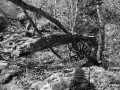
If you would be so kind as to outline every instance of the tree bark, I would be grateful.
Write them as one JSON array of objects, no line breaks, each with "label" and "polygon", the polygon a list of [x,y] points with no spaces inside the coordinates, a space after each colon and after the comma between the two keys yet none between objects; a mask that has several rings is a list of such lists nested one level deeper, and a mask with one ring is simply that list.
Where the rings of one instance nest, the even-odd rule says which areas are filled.
[{"label": "tree bark", "polygon": [[105,35],[104,26],[102,21],[102,17],[100,13],[99,6],[97,4],[96,8],[97,6],[97,11],[99,22],[99,35],[98,36],[99,40],[98,45],[97,58],[99,60],[103,60],[103,54],[105,41]]},{"label": "tree bark", "polygon": [[76,41],[86,40],[90,39],[89,40],[94,38],[90,37],[85,37],[81,35],[73,34],[75,35],[60,34],[62,35],[53,35],[46,37],[42,37],[44,38],[38,39],[33,45],[32,43],[28,49],[25,48],[25,50],[23,47],[25,46],[21,47],[22,48],[24,49],[21,50],[20,56],[25,56],[35,52],[40,51],[44,49],[47,49],[48,48],[57,46],[65,44],[72,43]]}]

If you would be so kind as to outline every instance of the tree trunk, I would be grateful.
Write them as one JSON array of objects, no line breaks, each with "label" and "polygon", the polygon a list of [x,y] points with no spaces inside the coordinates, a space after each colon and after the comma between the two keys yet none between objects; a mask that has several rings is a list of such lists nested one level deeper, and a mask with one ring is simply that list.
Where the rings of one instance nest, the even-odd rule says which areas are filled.
[{"label": "tree trunk", "polygon": [[44,38],[39,39],[33,44],[30,45],[30,47],[26,49],[27,48],[24,49],[23,47],[25,46],[23,44],[21,48],[23,48],[21,52],[20,55],[20,56],[24,56],[24,55],[33,53],[39,51],[44,50],[42,49],[46,49],[52,47],[59,46],[60,45],[72,43],[76,41],[84,40],[93,39],[92,37],[86,37],[79,35],[76,34],[72,35],[63,34],[59,35],[53,35],[46,37],[42,37]]}]

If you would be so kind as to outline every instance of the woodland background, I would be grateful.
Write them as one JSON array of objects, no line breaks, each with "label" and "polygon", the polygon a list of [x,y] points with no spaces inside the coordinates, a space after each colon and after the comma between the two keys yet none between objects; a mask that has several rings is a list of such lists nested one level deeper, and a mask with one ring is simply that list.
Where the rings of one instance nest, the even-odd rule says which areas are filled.
[{"label": "woodland background", "polygon": [[0,0],[0,90],[119,90],[120,88],[120,52],[120,29],[120,0]]}]

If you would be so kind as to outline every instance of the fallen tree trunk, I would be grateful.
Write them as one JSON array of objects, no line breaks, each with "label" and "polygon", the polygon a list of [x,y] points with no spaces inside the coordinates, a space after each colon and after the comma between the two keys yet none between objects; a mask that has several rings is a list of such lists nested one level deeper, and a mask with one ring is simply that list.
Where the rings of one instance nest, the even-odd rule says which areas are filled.
[{"label": "fallen tree trunk", "polygon": [[[26,49],[22,49],[21,53],[20,51],[20,56],[25,56],[35,52],[40,51],[44,49],[46,49],[52,47],[59,46],[60,45],[72,43],[76,41],[86,40],[90,39],[89,40],[91,39],[92,41],[93,37],[87,37],[80,35],[76,34],[72,35],[63,34],[59,35],[52,35],[47,37],[43,37],[43,38],[37,40],[35,43],[29,45],[31,46],[27,49],[25,48]],[[22,48],[25,46],[21,47]]]}]

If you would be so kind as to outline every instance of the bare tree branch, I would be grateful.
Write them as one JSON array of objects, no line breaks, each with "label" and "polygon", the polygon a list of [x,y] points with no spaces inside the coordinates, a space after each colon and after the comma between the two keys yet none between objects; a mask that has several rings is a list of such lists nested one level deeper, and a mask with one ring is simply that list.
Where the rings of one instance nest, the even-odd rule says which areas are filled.
[{"label": "bare tree branch", "polygon": [[41,35],[43,34],[40,32],[35,24],[32,19],[31,19],[25,9],[24,12],[28,19],[31,23],[35,29],[35,31]]},{"label": "bare tree branch", "polygon": [[59,58],[63,58],[52,48],[49,49]]},{"label": "bare tree branch", "polygon": [[33,6],[29,5],[25,3],[21,0],[8,0],[19,6],[23,8],[24,9],[26,9],[41,15],[46,18],[52,22],[64,31],[65,33],[70,34],[72,33],[68,32],[68,30],[56,19],[50,16],[49,14],[42,10]]}]

